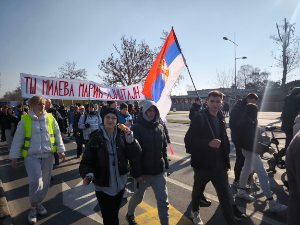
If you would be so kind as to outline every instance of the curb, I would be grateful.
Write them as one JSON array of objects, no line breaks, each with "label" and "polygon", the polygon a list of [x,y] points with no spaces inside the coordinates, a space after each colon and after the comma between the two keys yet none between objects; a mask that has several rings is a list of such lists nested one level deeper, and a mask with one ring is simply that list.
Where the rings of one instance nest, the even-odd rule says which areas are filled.
[{"label": "curb", "polygon": [[0,178],[0,221],[1,225],[13,225],[13,224],[10,212],[7,201],[3,187],[2,181]]}]

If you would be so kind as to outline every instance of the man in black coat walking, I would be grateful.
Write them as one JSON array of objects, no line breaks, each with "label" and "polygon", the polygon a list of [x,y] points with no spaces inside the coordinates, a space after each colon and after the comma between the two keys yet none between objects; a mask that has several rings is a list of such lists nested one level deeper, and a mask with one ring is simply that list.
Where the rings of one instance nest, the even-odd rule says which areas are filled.
[{"label": "man in black coat walking", "polygon": [[[225,122],[222,115],[219,111],[222,105],[223,94],[218,91],[211,91],[208,96],[207,108],[202,112],[205,119],[201,119],[202,115],[198,114],[192,119],[189,131],[190,135],[187,135],[185,139],[185,143],[187,151],[191,152],[191,165],[194,171],[194,183],[192,193],[192,209],[191,214],[194,224],[203,224],[202,219],[201,221],[199,210],[200,200],[203,194],[206,185],[210,180],[215,187],[218,197],[223,215],[227,224],[234,225],[236,224],[234,213],[231,203],[231,199],[229,189],[228,176],[227,172],[230,167],[229,154],[230,150],[230,146],[226,130]],[[202,121],[204,124],[200,125]]]},{"label": "man in black coat walking", "polygon": [[282,122],[281,130],[285,131],[286,137],[286,143],[285,148],[287,149],[293,137],[293,131],[294,121],[296,117],[300,111],[300,87],[295,87],[291,92],[291,94],[287,96],[284,100],[284,104],[283,111],[281,116]]},{"label": "man in black coat walking", "polygon": [[201,102],[199,98],[196,98],[195,101],[195,103],[193,103],[191,108],[190,111],[189,115],[189,119],[192,120],[193,117],[198,114],[201,108]]},{"label": "man in black coat walking", "polygon": [[[229,122],[229,126],[231,130],[231,137],[232,141],[235,145],[236,153],[236,160],[234,170],[235,174],[235,178],[233,184],[236,188],[239,188],[239,181],[241,172],[244,165],[245,158],[242,153],[241,147],[237,144],[238,142],[238,123],[239,121],[242,117],[245,111],[246,105],[249,103],[257,104],[258,98],[258,96],[254,93],[249,93],[247,96],[240,101],[236,103],[231,112]],[[253,173],[249,175],[248,183],[248,187],[256,190],[260,190],[259,189],[253,180]]]}]

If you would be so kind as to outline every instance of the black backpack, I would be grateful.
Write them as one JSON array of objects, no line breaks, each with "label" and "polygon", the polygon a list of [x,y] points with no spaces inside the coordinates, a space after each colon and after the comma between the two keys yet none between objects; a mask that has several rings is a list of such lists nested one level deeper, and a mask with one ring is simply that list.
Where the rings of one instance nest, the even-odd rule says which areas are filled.
[{"label": "black backpack", "polygon": [[[189,128],[185,136],[184,141],[185,143],[186,153],[191,154],[192,152],[192,148],[193,148],[187,140],[189,140],[189,139],[191,135],[190,128]],[[204,114],[205,113],[201,111],[199,112],[201,123],[200,128],[201,130],[204,129],[205,121]]]}]

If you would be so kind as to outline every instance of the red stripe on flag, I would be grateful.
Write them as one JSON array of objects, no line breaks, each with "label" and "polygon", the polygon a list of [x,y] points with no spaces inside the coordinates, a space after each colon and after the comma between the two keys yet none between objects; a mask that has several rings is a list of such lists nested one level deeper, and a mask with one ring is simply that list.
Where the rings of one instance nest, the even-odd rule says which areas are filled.
[{"label": "red stripe on flag", "polygon": [[161,50],[153,64],[150,70],[146,79],[144,87],[142,93],[153,100],[151,92],[151,89],[153,84],[159,75],[160,69],[159,67],[158,69],[158,65],[161,59],[161,57],[165,55],[166,54],[169,47],[171,45],[175,42],[176,38],[174,31],[172,29]]}]

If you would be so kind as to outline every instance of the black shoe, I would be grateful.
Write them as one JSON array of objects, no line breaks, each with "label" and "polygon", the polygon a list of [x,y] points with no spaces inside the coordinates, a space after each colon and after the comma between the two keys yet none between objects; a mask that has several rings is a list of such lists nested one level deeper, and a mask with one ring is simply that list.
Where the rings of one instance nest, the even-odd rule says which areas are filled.
[{"label": "black shoe", "polygon": [[51,175],[51,181],[55,180],[54,179]]},{"label": "black shoe", "polygon": [[210,206],[211,205],[211,201],[206,199],[206,198],[203,194],[200,199],[200,202],[207,206]]},{"label": "black shoe", "polygon": [[70,137],[70,133],[68,133],[68,137]]},{"label": "black shoe", "polygon": [[172,174],[170,172],[167,172],[167,177],[168,177]]},{"label": "black shoe", "polygon": [[242,219],[246,218],[245,214],[238,209],[237,205],[232,205],[233,210],[234,214],[235,220],[242,220]]},{"label": "black shoe", "polygon": [[127,212],[126,216],[127,222],[128,220],[129,225],[138,225],[135,220],[135,216],[134,215],[130,216],[129,216]]}]

